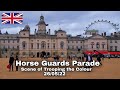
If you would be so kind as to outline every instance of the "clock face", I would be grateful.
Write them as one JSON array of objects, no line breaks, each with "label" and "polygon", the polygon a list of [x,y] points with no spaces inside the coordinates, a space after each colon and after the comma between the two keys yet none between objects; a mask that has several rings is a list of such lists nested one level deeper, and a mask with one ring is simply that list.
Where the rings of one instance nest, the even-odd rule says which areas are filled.
[{"label": "clock face", "polygon": [[45,30],[45,25],[40,25],[39,28],[39,30]]}]

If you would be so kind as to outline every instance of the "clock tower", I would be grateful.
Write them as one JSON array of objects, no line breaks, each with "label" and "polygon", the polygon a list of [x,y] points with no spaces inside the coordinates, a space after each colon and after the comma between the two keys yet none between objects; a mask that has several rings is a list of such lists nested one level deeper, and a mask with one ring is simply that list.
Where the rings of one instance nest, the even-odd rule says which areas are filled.
[{"label": "clock tower", "polygon": [[40,20],[37,25],[38,27],[37,35],[38,34],[42,34],[42,35],[46,34],[46,26],[48,26],[48,24],[46,24],[44,20],[44,16],[41,15],[40,18]]}]

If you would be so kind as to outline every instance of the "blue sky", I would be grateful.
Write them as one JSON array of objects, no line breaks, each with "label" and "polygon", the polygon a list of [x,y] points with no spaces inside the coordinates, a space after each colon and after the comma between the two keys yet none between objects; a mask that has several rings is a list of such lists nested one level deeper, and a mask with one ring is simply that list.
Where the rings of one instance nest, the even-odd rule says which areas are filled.
[{"label": "blue sky", "polygon": [[[21,25],[6,25],[0,24],[0,28],[3,34],[4,33],[7,31],[12,34],[19,33],[20,29],[23,29],[26,24],[28,24],[29,25],[31,29],[31,33],[34,33],[35,28],[37,29],[36,23],[37,24],[39,22],[41,14],[44,16],[45,20],[46,23],[50,25],[46,28],[48,29],[46,30],[51,29],[52,35],[54,32],[54,30],[58,30],[60,27],[68,33],[66,34],[70,34],[74,36],[76,35],[83,34],[86,29],[91,23],[92,22],[99,20],[106,20],[110,21],[115,24],[120,24],[120,12],[118,11],[0,11],[1,14],[7,12],[16,12],[23,13],[23,24]],[[104,31],[108,33],[106,34],[110,34],[111,32],[115,32],[115,29],[110,24],[106,23],[100,23],[102,22],[98,23],[97,23],[91,26],[89,29],[95,29],[99,30],[99,33],[104,32]]]}]

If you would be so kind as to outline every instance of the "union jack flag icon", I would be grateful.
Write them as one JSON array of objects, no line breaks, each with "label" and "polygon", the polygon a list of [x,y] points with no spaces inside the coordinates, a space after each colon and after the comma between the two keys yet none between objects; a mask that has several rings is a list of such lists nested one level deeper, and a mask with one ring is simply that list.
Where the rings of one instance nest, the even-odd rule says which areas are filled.
[{"label": "union jack flag icon", "polygon": [[21,13],[2,13],[2,19],[1,17],[2,21],[2,24],[22,24],[23,20],[23,14]]}]

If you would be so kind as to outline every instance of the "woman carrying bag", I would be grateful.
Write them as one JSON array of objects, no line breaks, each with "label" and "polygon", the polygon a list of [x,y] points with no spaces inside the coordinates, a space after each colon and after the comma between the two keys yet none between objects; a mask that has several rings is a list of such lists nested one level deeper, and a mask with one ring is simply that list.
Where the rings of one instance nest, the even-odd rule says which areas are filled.
[{"label": "woman carrying bag", "polygon": [[7,65],[7,69],[8,67],[10,72],[12,67],[12,72],[13,70],[14,57],[11,55],[9,61],[9,65]]}]

